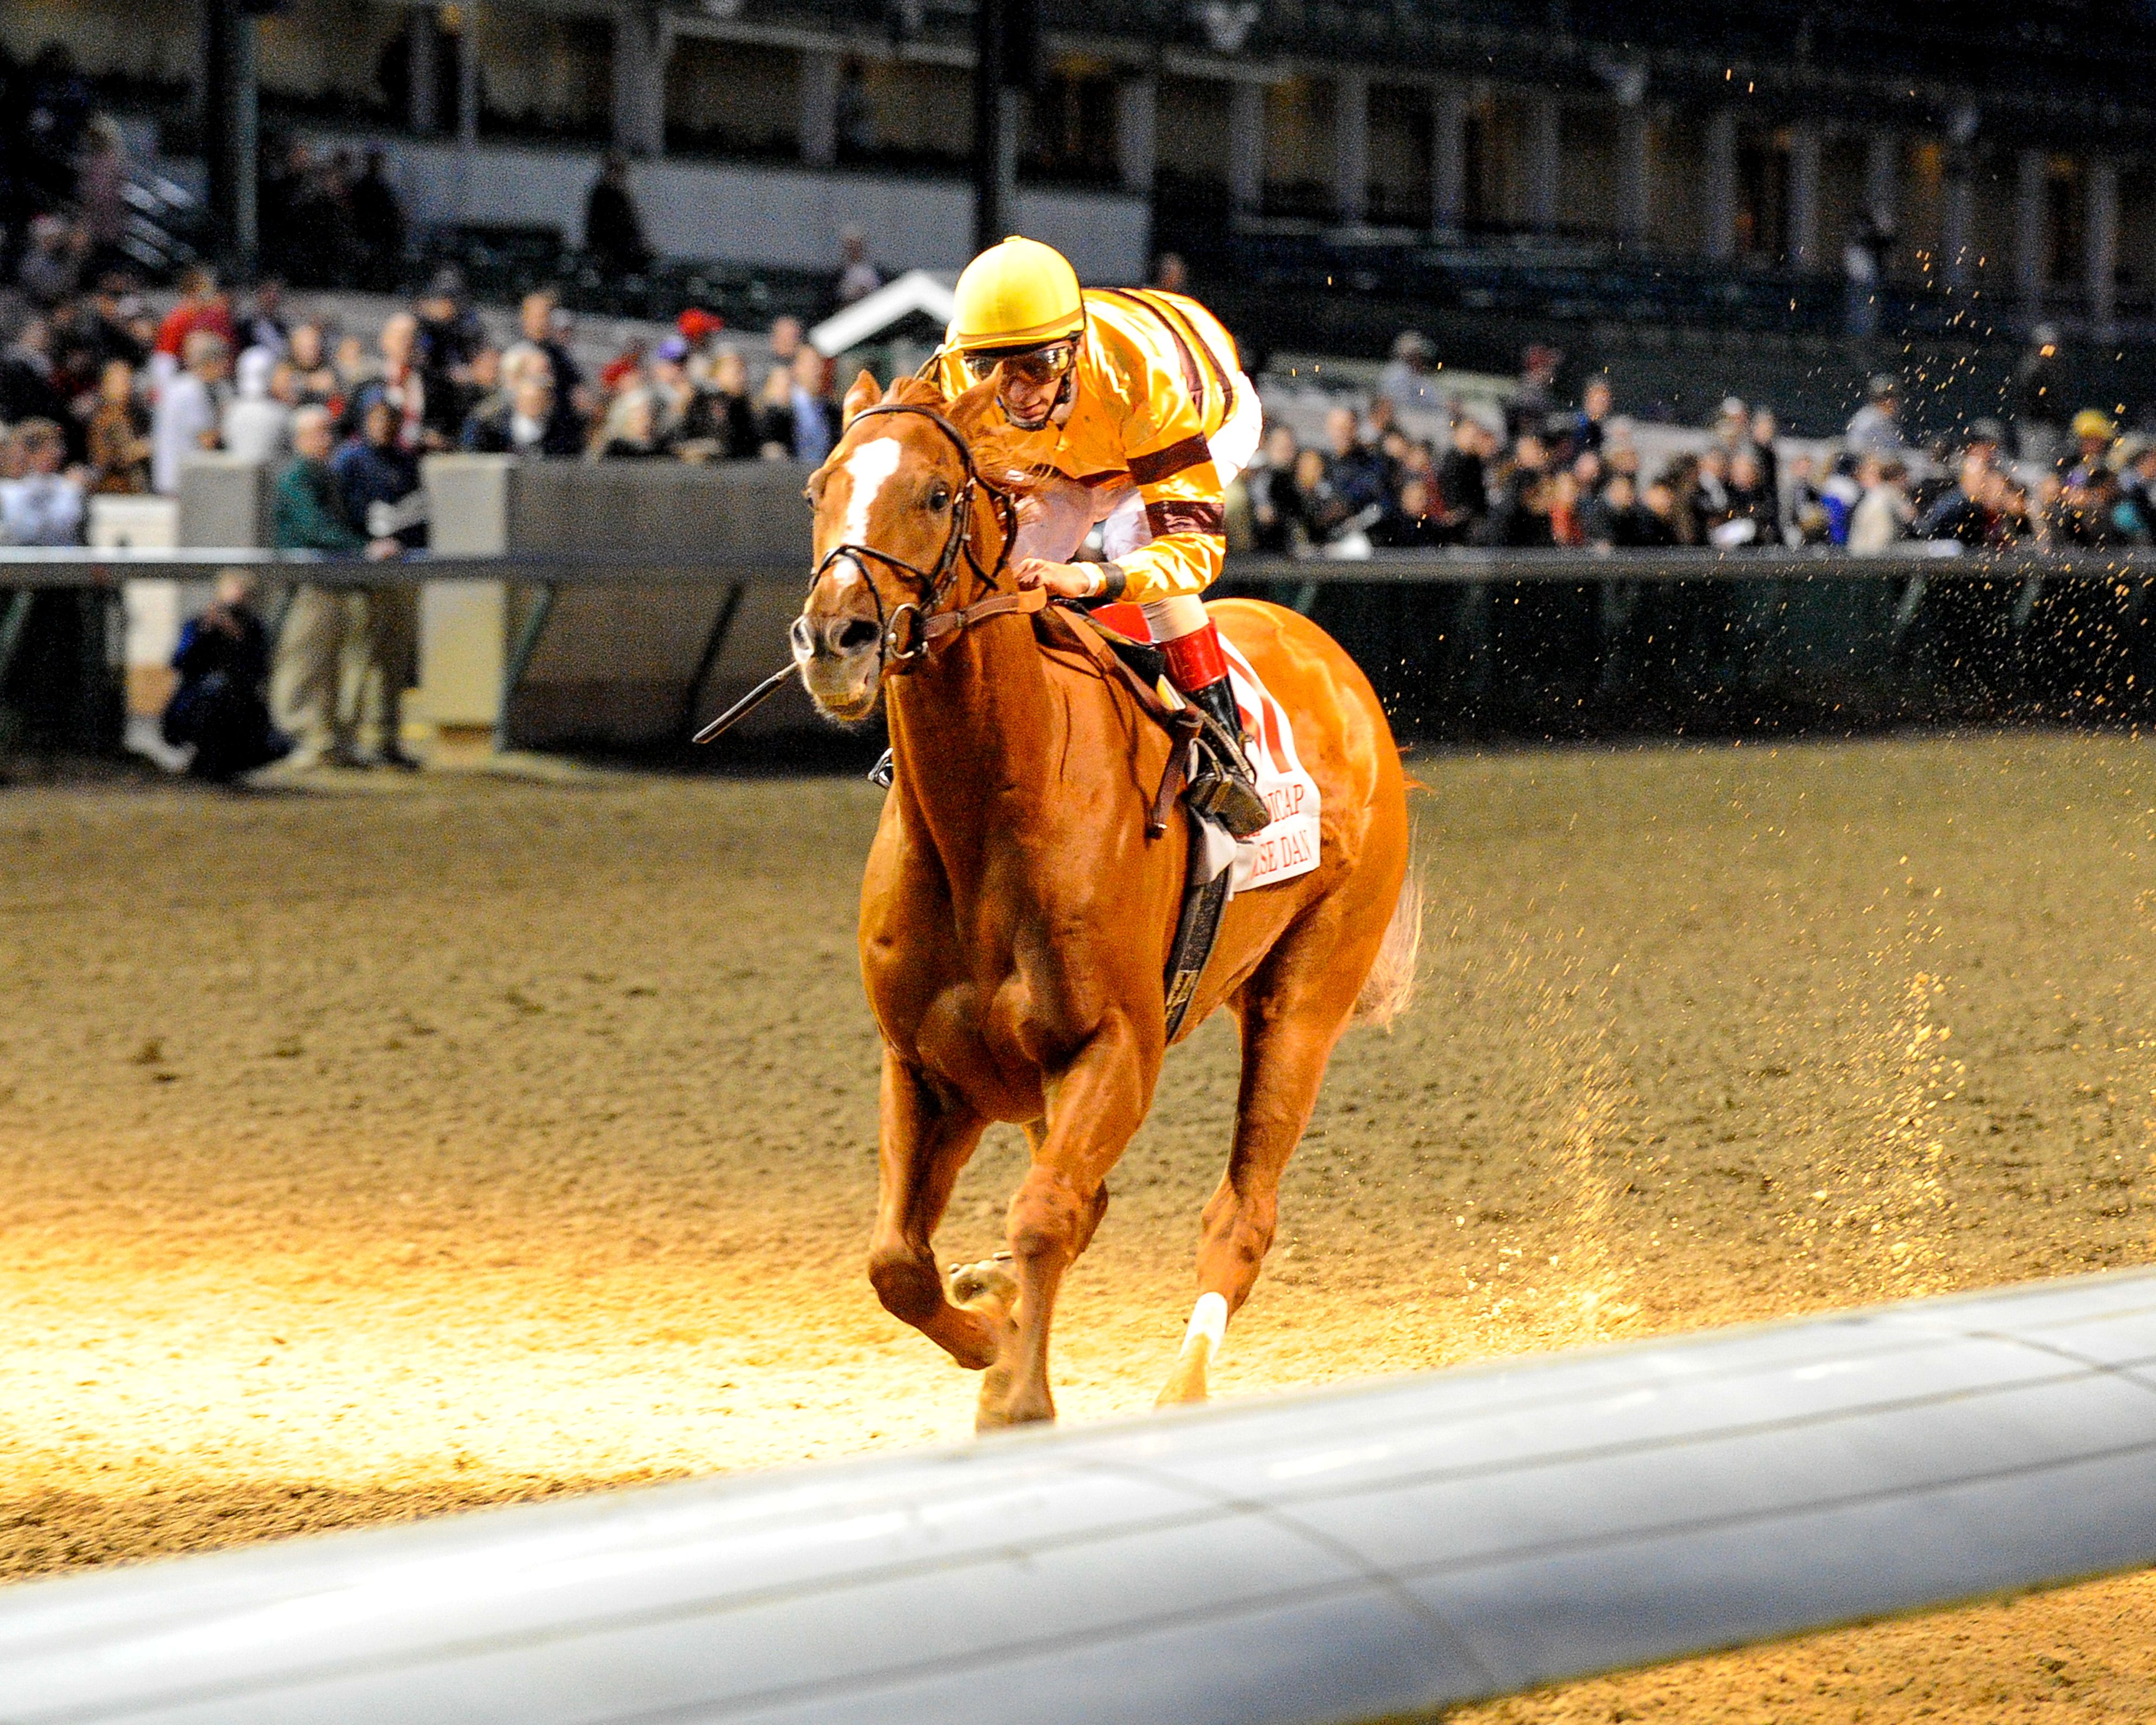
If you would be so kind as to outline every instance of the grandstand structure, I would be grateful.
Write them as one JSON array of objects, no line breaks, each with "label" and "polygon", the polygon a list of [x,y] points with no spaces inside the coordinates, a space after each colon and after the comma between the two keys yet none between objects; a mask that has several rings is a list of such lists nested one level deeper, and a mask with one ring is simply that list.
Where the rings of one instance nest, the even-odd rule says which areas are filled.
[{"label": "grandstand structure", "polygon": [[[1274,295],[1327,285],[1477,311],[1838,331],[1847,315],[1849,270],[1876,261],[1873,297],[1889,326],[1981,331],[2050,318],[2104,340],[2156,333],[2156,22],[2132,0],[1975,1],[1947,10],[1912,0],[1769,0],[1738,10],[1687,0],[1645,8],[1595,0],[1048,0],[1015,46],[1024,111],[1009,141],[1022,221],[1065,243],[1093,275],[1122,275],[1163,246],[1191,254],[1203,280],[1245,280]],[[388,141],[423,223],[491,234],[552,230],[572,248],[600,149],[629,153],[655,246],[670,258],[799,270],[824,266],[840,224],[860,223],[888,264],[951,268],[963,248],[976,23],[967,0],[285,0],[255,20],[256,0],[147,10],[125,0],[57,0],[8,12],[0,35],[18,57],[60,39],[108,100],[155,121],[168,154],[198,148],[203,18],[239,46],[218,52],[259,87],[263,134]]]}]

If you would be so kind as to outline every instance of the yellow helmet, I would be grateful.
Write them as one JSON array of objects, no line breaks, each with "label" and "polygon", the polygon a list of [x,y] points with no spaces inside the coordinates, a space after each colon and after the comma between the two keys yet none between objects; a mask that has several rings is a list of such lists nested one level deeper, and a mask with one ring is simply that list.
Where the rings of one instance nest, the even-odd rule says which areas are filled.
[{"label": "yellow helmet", "polygon": [[1042,243],[1014,235],[981,253],[968,265],[957,280],[949,340],[961,351],[1023,347],[1075,337],[1084,328],[1085,311],[1079,282],[1073,267],[1060,252]]},{"label": "yellow helmet", "polygon": [[2083,409],[2076,414],[2071,423],[2072,435],[2077,439],[2110,439],[2116,429],[2111,418],[2100,409],[2092,408]]}]

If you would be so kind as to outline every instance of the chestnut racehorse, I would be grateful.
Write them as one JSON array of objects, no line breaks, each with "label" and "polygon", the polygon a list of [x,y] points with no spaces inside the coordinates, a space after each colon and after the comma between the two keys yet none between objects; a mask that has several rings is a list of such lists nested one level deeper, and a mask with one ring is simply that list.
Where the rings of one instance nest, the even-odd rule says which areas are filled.
[{"label": "chestnut racehorse", "polygon": [[[879,1204],[868,1271],[883,1305],[983,1378],[976,1422],[981,1429],[1054,1418],[1047,1355],[1053,1306],[1063,1274],[1091,1240],[1108,1204],[1106,1178],[1147,1111],[1165,1052],[1164,969],[1189,860],[1182,815],[1150,839],[1146,822],[1172,743],[1121,677],[1074,639],[1083,625],[1018,591],[1004,564],[1012,530],[1008,469],[996,465],[993,381],[947,403],[932,383],[904,378],[883,396],[865,372],[845,399],[846,432],[810,482],[818,571],[793,639],[804,685],[829,716],[855,722],[886,695],[896,775],[865,869],[859,942],[866,990],[883,1036]],[[1277,1184],[1311,1115],[1332,1047],[1354,1017],[1389,1019],[1412,988],[1420,897],[1407,878],[1409,834],[1399,756],[1375,692],[1344,651],[1303,617],[1264,603],[1232,599],[1213,613],[1290,715],[1297,752],[1322,793],[1321,865],[1294,880],[1234,896],[1181,1034],[1224,1003],[1241,1029],[1241,1075],[1232,1149],[1223,1179],[1203,1211],[1197,1304],[1162,1402],[1199,1400],[1227,1319],[1247,1299],[1276,1230]],[[1008,1210],[1008,1258],[939,1276],[932,1238],[963,1168],[994,1121],[1024,1126],[1032,1166]]]}]

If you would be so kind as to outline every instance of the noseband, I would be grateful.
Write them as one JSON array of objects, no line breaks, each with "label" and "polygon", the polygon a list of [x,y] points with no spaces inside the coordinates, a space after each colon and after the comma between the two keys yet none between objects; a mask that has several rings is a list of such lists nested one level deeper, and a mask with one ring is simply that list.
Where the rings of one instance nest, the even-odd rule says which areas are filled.
[{"label": "noseband", "polygon": [[[872,546],[850,542],[833,546],[817,564],[811,586],[841,558],[851,562],[862,572],[878,613],[880,667],[893,674],[911,670],[935,649],[975,623],[1004,613],[1038,611],[1047,603],[1045,589],[1013,593],[997,593],[969,606],[946,612],[942,605],[955,582],[960,557],[983,585],[992,589],[1009,562],[1016,535],[1016,507],[1007,494],[982,478],[963,434],[947,418],[929,408],[910,403],[883,403],[864,408],[855,418],[888,414],[911,414],[928,420],[948,439],[961,459],[966,477],[952,503],[951,526],[932,571]],[[985,491],[1004,530],[1003,545],[993,567],[984,568],[971,548],[970,529],[974,498]],[[866,567],[872,561],[920,584],[920,598],[904,601],[886,614],[882,597]]]}]

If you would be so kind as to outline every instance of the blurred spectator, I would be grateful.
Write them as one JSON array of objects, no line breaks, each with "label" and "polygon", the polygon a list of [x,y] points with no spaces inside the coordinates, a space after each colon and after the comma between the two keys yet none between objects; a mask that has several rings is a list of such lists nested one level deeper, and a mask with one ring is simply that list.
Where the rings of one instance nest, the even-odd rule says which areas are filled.
[{"label": "blurred spectator", "polygon": [[1866,403],[1851,417],[1845,435],[1849,449],[1860,456],[1869,454],[1886,458],[1906,458],[1908,450],[1901,424],[1898,384],[1891,376],[1880,373],[1868,382]]},{"label": "blurred spectator", "polygon": [[1453,531],[1463,539],[1476,536],[1488,510],[1488,479],[1486,464],[1497,448],[1495,435],[1478,420],[1464,414],[1453,421],[1451,445],[1440,466],[1438,482]]},{"label": "blurred spectator", "polygon": [[123,359],[108,360],[102,371],[96,405],[87,427],[87,453],[95,491],[108,495],[135,495],[150,490],[150,417],[136,394],[132,372]]},{"label": "blurred spectator", "polygon": [[2072,453],[2061,460],[2061,468],[2086,474],[2106,465],[2107,454],[2118,429],[2109,416],[2098,409],[2085,408],[2076,413],[2071,424],[2074,440]]},{"label": "blurred spectator", "polygon": [[575,413],[558,399],[544,354],[528,349],[505,356],[502,365],[505,388],[501,404],[468,420],[463,432],[462,447],[472,452],[567,458],[581,453],[583,443]]},{"label": "blurred spectator", "polygon": [[589,452],[594,459],[648,459],[665,456],[671,453],[659,435],[654,401],[649,390],[640,386],[624,391],[608,434]]},{"label": "blurred spectator", "polygon": [[1743,546],[1777,547],[1781,544],[1779,500],[1766,481],[1757,452],[1747,442],[1728,458],[1725,506],[1712,527],[1711,542],[1720,550]]},{"label": "blurred spectator", "polygon": [[1252,518],[1253,550],[1263,554],[1284,555],[1296,552],[1306,540],[1307,529],[1294,473],[1298,450],[1294,432],[1286,426],[1270,427],[1264,441],[1261,461],[1254,465],[1245,479]]},{"label": "blurred spectator", "polygon": [[1293,470],[1293,490],[1301,511],[1301,521],[1307,542],[1314,547],[1330,544],[1351,513],[1334,492],[1323,451],[1307,446],[1296,452]]},{"label": "blurred spectator", "polygon": [[67,403],[58,384],[49,320],[34,315],[23,321],[12,343],[0,355],[0,424],[18,424],[32,418],[59,419],[66,411]]},{"label": "blurred spectator", "polygon": [[244,460],[267,462],[280,459],[288,449],[290,408],[271,393],[271,381],[279,362],[269,349],[257,345],[242,352],[235,367],[235,394],[223,408],[221,420],[222,444],[227,452]]},{"label": "blurred spectator", "polygon": [[1591,378],[1583,389],[1581,406],[1570,427],[1570,440],[1574,449],[1600,453],[1604,445],[1608,420],[1614,407],[1614,391],[1606,378]]},{"label": "blurred spectator", "polygon": [[[1992,542],[1994,527],[1993,511],[1985,501],[1989,464],[1980,453],[1973,452],[1964,458],[1956,482],[1926,510],[1917,528],[1917,536],[1928,540],[1953,540],[1973,548]],[[1851,548],[1855,549],[1853,528]]]},{"label": "blurred spectator", "polygon": [[1560,351],[1545,343],[1533,343],[1524,351],[1519,386],[1507,407],[1508,429],[1514,437],[1528,431],[1540,433],[1554,409],[1556,378],[1563,359]]},{"label": "blurred spectator", "polygon": [[629,164],[619,151],[608,151],[603,157],[600,173],[588,194],[584,216],[584,248],[604,272],[620,275],[639,275],[649,266],[653,254],[645,238],[638,209],[629,184]]},{"label": "blurred spectator", "polygon": [[77,164],[93,101],[90,88],[77,69],[70,48],[60,41],[49,40],[38,49],[28,69],[28,107],[21,118],[23,141],[28,156],[27,177],[48,207],[71,203],[75,198]]},{"label": "blurred spectator", "polygon": [[1326,428],[1329,445],[1327,475],[1332,491],[1351,516],[1367,516],[1357,524],[1366,526],[1374,522],[1383,512],[1388,498],[1388,474],[1383,455],[1362,442],[1356,415],[1351,408],[1333,408],[1327,413]]},{"label": "blurred spectator", "polygon": [[2010,388],[2020,459],[2041,466],[2050,465],[2065,415],[2062,376],[2058,357],[2059,332],[2053,325],[2041,322],[2032,330],[2030,344],[2016,367]]},{"label": "blurred spectator", "polygon": [[185,367],[160,390],[151,417],[151,487],[161,495],[177,495],[183,460],[197,450],[216,449],[220,415],[218,397],[228,366],[229,347],[225,339],[207,328],[196,328],[186,337]]},{"label": "blurred spectator", "polygon": [[317,322],[304,321],[295,326],[290,332],[289,362],[292,372],[295,403],[330,406],[333,413],[341,411],[342,383],[327,352],[322,328]]},{"label": "blurred spectator", "polygon": [[585,380],[557,326],[556,314],[560,306],[555,290],[542,289],[526,295],[520,306],[521,338],[504,355],[504,376],[511,376],[521,352],[536,352],[547,360],[551,385],[558,391],[564,406],[576,406],[578,412],[584,411],[577,398]]},{"label": "blurred spectator", "polygon": [[337,453],[331,464],[346,516],[375,544],[393,540],[400,551],[424,548],[428,539],[427,497],[422,486],[419,455],[403,441],[403,425],[395,405],[379,395],[368,402],[363,412],[361,436]]},{"label": "blurred spectator", "polygon": [[790,459],[819,465],[829,453],[836,439],[838,405],[830,396],[829,362],[811,347],[797,347],[791,365],[784,371],[774,370],[764,392],[759,427],[762,452],[767,459]]},{"label": "blurred spectator", "polygon": [[413,313],[399,311],[385,321],[379,336],[380,372],[357,392],[348,418],[363,427],[365,417],[377,402],[390,408],[395,427],[395,440],[400,449],[413,451],[449,447],[450,434],[429,418],[426,382],[418,367],[418,321]]},{"label": "blurred spectator", "polygon": [[1418,475],[1404,481],[1396,505],[1370,530],[1373,543],[1390,549],[1413,550],[1434,548],[1450,542],[1430,480]]},{"label": "blurred spectator", "polygon": [[840,235],[841,267],[835,290],[837,304],[842,307],[855,303],[881,286],[883,279],[869,256],[865,237],[859,228],[848,227]]},{"label": "blurred spectator", "polygon": [[1846,545],[1852,556],[1872,556],[1884,554],[1910,536],[1916,513],[1907,490],[1907,470],[1902,460],[1890,458],[1878,464],[1876,482],[1868,490],[1852,512]]},{"label": "blurred spectator", "polygon": [[264,349],[280,361],[288,355],[290,338],[284,315],[284,284],[272,275],[257,282],[248,309],[240,319],[237,345],[242,353],[252,348]]},{"label": "blurred spectator", "polygon": [[701,388],[711,386],[711,372],[721,346],[717,339],[725,328],[724,318],[701,308],[693,306],[682,311],[676,321],[676,331],[688,347],[686,367],[690,380]]},{"label": "blurred spectator", "polygon": [[850,57],[842,65],[835,100],[835,128],[839,157],[843,162],[862,162],[875,153],[878,143],[874,104],[869,94],[863,67],[859,60]]},{"label": "blurred spectator", "polygon": [[377,292],[394,292],[401,280],[406,248],[408,223],[403,203],[387,172],[385,153],[379,148],[367,150],[364,170],[350,186],[347,193],[350,227],[364,285]]},{"label": "blurred spectator", "polygon": [[187,769],[190,778],[223,784],[288,755],[292,745],[272,724],[266,694],[271,660],[266,629],[251,605],[252,578],[228,570],[218,578],[213,604],[183,626],[172,665],[181,679],[162,715],[162,734],[169,746],[193,749]]},{"label": "blurred spectator", "polygon": [[1749,446],[1758,465],[1766,490],[1775,498],[1778,514],[1782,488],[1779,456],[1777,449],[1779,428],[1773,408],[1760,404],[1753,410],[1749,430]]},{"label": "blurred spectator", "polygon": [[[377,397],[366,407],[361,439],[340,452],[332,465],[346,516],[367,535],[369,557],[383,559],[424,547],[428,537],[427,495],[423,488],[418,453],[403,440],[406,425],[397,407],[385,397]],[[356,597],[361,617],[359,639],[362,652],[357,737],[368,748],[360,763],[411,770],[419,765],[402,747],[402,702],[405,692],[417,684],[418,602],[416,587],[403,583],[371,588]]]},{"label": "blurred spectator", "polygon": [[15,440],[23,470],[20,476],[0,480],[0,530],[8,544],[29,547],[64,547],[80,543],[85,512],[83,490],[78,480],[62,471],[66,453],[65,439],[59,425],[49,419],[33,419],[18,428]]},{"label": "blurred spectator", "polygon": [[83,239],[86,250],[85,273],[94,278],[131,262],[121,249],[128,218],[126,196],[129,172],[123,134],[109,116],[93,116],[85,131],[85,148],[78,172],[78,193]]},{"label": "blurred spectator", "polygon": [[159,325],[155,341],[153,382],[159,387],[182,367],[188,336],[199,329],[214,335],[223,342],[228,353],[236,344],[236,334],[228,304],[213,272],[203,266],[192,266],[181,274],[177,301]]},{"label": "blurred spectator", "polygon": [[2150,543],[2149,526],[2132,499],[2123,493],[2116,474],[2101,464],[2076,467],[2066,480],[2063,494],[2051,512],[2051,533],[2054,542],[2103,549],[2137,548]]},{"label": "blurred spectator", "polygon": [[1790,464],[1787,510],[1790,543],[1799,546],[1824,545],[1830,542],[1830,526],[1812,456],[1800,454]]},{"label": "blurred spectator", "polygon": [[1403,407],[1437,411],[1444,405],[1431,366],[1435,356],[1430,343],[1419,332],[1411,330],[1402,332],[1394,341],[1391,359],[1378,376],[1375,393],[1378,398]]},{"label": "blurred spectator", "polygon": [[29,244],[18,270],[18,280],[26,297],[40,311],[49,311],[76,290],[85,259],[85,243],[82,230],[54,214],[42,214],[30,223]]},{"label": "blurred spectator", "polygon": [[[388,613],[377,614],[361,595],[303,582],[295,588],[277,644],[272,680],[272,702],[279,726],[295,740],[290,763],[300,769],[360,764],[353,744],[354,726],[341,701],[342,661],[347,638],[358,639],[372,671],[393,660],[399,642],[378,639],[375,623],[394,621]],[[335,436],[327,409],[312,404],[296,412],[291,432],[295,457],[280,476],[273,495],[273,540],[277,547],[385,558],[396,556],[402,547],[393,537],[367,538],[348,517],[339,482],[328,462]]]},{"label": "blurred spectator", "polygon": [[761,443],[755,407],[751,398],[748,368],[741,353],[732,347],[721,347],[713,358],[706,397],[711,413],[715,459],[751,459],[758,454]]},{"label": "blurred spectator", "polygon": [[789,315],[783,315],[773,321],[768,336],[773,369],[784,370],[791,367],[802,348],[804,338],[803,328],[799,320]]}]

